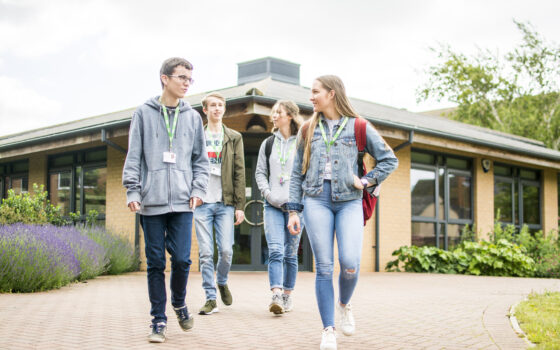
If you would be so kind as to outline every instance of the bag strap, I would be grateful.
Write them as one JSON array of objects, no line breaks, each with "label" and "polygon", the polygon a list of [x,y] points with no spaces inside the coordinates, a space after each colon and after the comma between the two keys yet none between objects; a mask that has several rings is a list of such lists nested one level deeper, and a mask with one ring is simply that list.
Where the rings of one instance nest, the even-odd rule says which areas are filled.
[{"label": "bag strap", "polygon": [[365,149],[367,137],[366,135],[367,121],[362,118],[355,118],[354,131],[357,146],[358,150],[358,160],[357,158],[358,166],[358,172],[360,179],[364,175],[363,158],[365,153]]},{"label": "bag strap", "polygon": [[275,139],[275,135],[270,135],[265,141],[265,153],[267,161],[267,178],[269,177],[270,173],[270,157],[272,150],[273,144]]}]

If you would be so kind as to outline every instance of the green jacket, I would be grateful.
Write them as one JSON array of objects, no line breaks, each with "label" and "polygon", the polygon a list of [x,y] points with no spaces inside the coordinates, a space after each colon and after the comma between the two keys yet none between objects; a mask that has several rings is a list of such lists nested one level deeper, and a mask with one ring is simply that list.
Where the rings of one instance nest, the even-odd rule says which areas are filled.
[{"label": "green jacket", "polygon": [[221,178],[222,185],[223,199],[225,205],[231,205],[240,210],[244,210],[246,200],[245,193],[246,182],[245,179],[245,173],[244,150],[242,137],[240,133],[227,127],[224,124],[224,135],[222,153]]}]

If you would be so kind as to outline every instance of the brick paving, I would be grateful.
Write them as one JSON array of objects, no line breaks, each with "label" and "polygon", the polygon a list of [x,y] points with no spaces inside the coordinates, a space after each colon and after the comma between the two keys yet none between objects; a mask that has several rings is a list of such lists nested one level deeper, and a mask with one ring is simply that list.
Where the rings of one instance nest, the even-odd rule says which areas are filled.
[{"label": "brick paving", "polygon": [[[318,349],[322,327],[314,296],[314,273],[300,272],[294,295],[294,311],[279,317],[272,316],[266,309],[270,299],[266,272],[231,272],[229,284],[234,296],[234,305],[227,307],[219,302],[220,312],[209,316],[195,315],[195,327],[190,333],[181,331],[168,304],[168,341],[162,344],[149,344],[146,339],[150,322],[145,271],[118,276],[104,276],[82,283],[78,283],[53,291],[30,294],[0,294],[0,349],[275,349]],[[514,333],[507,317],[510,306],[525,298],[530,291],[560,290],[560,280],[397,273],[362,273],[353,300],[353,309],[357,324],[355,336],[346,337],[339,333],[338,349],[527,349],[526,343]],[[200,273],[190,273],[186,305],[194,314],[204,302]]]}]

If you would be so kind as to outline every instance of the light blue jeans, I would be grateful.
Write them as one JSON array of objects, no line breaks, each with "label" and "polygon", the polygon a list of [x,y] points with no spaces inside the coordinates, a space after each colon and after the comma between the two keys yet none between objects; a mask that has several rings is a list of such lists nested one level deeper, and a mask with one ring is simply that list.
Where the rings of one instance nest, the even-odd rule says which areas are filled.
[{"label": "light blue jeans", "polygon": [[268,269],[270,288],[278,288],[286,290],[293,290],[295,285],[298,269],[298,251],[301,234],[295,235],[291,235],[287,227],[289,214],[265,202],[264,209],[264,229],[267,242],[269,258],[268,261]]},{"label": "light blue jeans", "polygon": [[214,232],[218,251],[218,259],[216,267],[216,279],[218,285],[226,285],[232,261],[234,236],[234,207],[218,203],[209,203],[198,206],[194,212],[195,229],[198,242],[200,267],[202,275],[203,281],[202,285],[206,295],[206,300],[216,300],[216,287],[214,281]]},{"label": "light blue jeans", "polygon": [[325,180],[323,186],[323,190],[317,197],[305,196],[303,214],[311,247],[315,258],[316,276],[315,291],[319,310],[324,327],[334,326],[334,295],[333,280],[334,258],[334,236],[336,236],[338,246],[340,270],[339,281],[339,299],[342,304],[348,304],[350,300],[358,280],[363,238],[363,222],[362,199],[357,199],[340,202],[331,202],[331,181]]}]

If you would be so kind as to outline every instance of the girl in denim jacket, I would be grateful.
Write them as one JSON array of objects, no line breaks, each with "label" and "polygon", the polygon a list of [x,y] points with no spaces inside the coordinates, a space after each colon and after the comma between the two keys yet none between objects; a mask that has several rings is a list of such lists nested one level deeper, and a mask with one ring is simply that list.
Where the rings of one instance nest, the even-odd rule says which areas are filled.
[{"label": "girl in denim jacket", "polygon": [[287,229],[288,213],[282,211],[281,206],[288,201],[290,179],[295,152],[296,136],[302,121],[299,115],[299,108],[294,102],[286,100],[277,101],[272,109],[271,118],[274,125],[272,138],[273,142],[268,157],[266,147],[269,138],[263,142],[260,148],[255,176],[258,187],[266,201],[264,205],[264,227],[268,250],[268,272],[272,299],[269,305],[269,311],[277,315],[291,311],[293,306],[291,294],[295,286],[298,269],[298,251],[301,234],[291,235]]},{"label": "girl in denim jacket", "polygon": [[288,226],[291,234],[299,234],[301,230],[299,212],[303,211],[303,216],[316,264],[316,295],[323,326],[322,339],[320,349],[337,349],[334,316],[335,309],[333,279],[334,258],[333,254],[335,234],[337,239],[340,269],[338,301],[335,308],[340,312],[342,334],[349,336],[355,332],[355,322],[351,311],[350,300],[358,280],[362,245],[363,227],[362,195],[364,187],[373,188],[381,183],[398,166],[398,161],[391,149],[371,124],[367,122],[365,151],[375,158],[376,167],[360,179],[357,175],[358,171],[357,159],[358,153],[354,132],[354,121],[360,117],[350,104],[341,79],[332,75],[318,77],[313,83],[310,100],[313,104],[314,114],[298,134],[296,153],[291,177],[289,202],[283,207],[290,212]]}]

